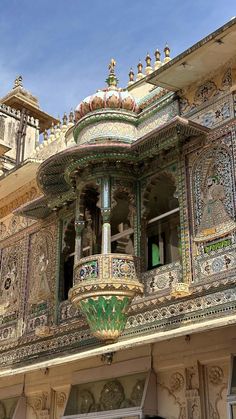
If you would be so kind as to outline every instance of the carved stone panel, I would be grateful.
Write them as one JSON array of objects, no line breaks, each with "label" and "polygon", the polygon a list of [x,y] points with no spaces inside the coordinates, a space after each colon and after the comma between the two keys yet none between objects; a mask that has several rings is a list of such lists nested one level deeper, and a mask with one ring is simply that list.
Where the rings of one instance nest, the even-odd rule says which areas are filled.
[{"label": "carved stone panel", "polygon": [[48,326],[50,326],[51,316],[55,297],[56,269],[55,262],[57,238],[56,237],[56,227],[54,224],[35,233],[30,236],[29,249],[28,285],[28,305],[27,309],[28,313],[27,320],[27,331],[30,332],[35,331],[36,334],[41,335],[49,333]]},{"label": "carved stone panel", "polygon": [[214,242],[224,237],[231,237],[236,228],[234,219],[235,213],[234,200],[233,195],[234,193],[232,160],[229,149],[220,145],[205,149],[199,156],[196,161],[193,168],[192,182],[193,182],[192,188],[194,231],[194,240],[197,244],[209,242]]},{"label": "carved stone panel", "polygon": [[227,419],[227,393],[228,371],[228,365],[220,363],[220,364],[216,363],[216,364],[206,366],[205,371],[207,390],[206,394],[208,394],[207,407],[207,416],[210,419]]},{"label": "carved stone panel", "polygon": [[185,394],[186,382],[184,375],[184,371],[181,369],[164,372],[158,372],[158,387],[157,391],[158,403],[158,413],[161,417],[179,419],[187,419],[186,410]]},{"label": "carved stone panel", "polygon": [[30,396],[27,400],[27,416],[26,414],[27,419],[49,419],[50,417],[50,405],[49,407],[50,401],[50,396],[48,392],[43,392]]},{"label": "carved stone panel", "polygon": [[1,251],[0,268],[0,312],[1,316],[0,329],[0,342],[3,341],[16,338],[21,332],[19,318],[21,302],[21,296],[24,296],[21,291],[23,271],[24,249],[24,241],[20,240],[13,245],[2,249]]}]

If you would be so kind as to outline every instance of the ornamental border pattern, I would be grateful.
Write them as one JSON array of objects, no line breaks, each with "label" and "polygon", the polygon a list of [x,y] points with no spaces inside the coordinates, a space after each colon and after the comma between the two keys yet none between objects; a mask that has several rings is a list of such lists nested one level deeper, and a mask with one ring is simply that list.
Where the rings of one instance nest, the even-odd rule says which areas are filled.
[{"label": "ornamental border pattern", "polygon": [[[211,294],[190,298],[180,301],[178,300],[170,301],[168,305],[157,307],[148,311],[139,312],[133,315],[129,316],[126,328],[120,340],[122,341],[133,335],[143,335],[152,331],[163,330],[177,329],[180,324],[193,324],[200,321],[200,319],[205,320],[214,318],[220,314],[222,316],[232,313],[236,313],[236,290],[234,286],[223,291],[218,291]],[[0,365],[6,366],[10,364],[13,365],[20,362],[24,364],[32,361],[31,356],[34,360],[36,353],[39,357],[48,356],[51,352],[53,356],[63,353],[63,350],[81,348],[81,350],[88,348],[92,349],[97,343],[96,339],[92,337],[88,329],[74,331],[67,328],[67,334],[60,334],[65,332],[65,328],[58,329],[58,335],[48,339],[33,340],[31,343],[26,341],[22,346],[19,341],[12,344],[19,346],[11,351],[7,352],[7,345],[0,347],[1,358]]]}]

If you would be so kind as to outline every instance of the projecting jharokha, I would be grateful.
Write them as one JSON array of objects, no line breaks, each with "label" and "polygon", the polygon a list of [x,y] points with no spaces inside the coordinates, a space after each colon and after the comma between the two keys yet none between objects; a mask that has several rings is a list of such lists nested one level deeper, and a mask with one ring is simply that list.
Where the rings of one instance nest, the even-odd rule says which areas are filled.
[{"label": "projecting jharokha", "polygon": [[236,18],[232,20],[172,60],[169,45],[164,46],[164,58],[158,48],[154,54],[154,64],[151,55],[147,54],[144,68],[141,60],[137,66],[137,75],[131,67],[127,87],[119,88],[115,59],[110,60],[105,87],[85,98],[68,117],[65,113],[61,121],[42,110],[36,97],[26,90],[21,75],[16,78],[13,88],[0,102],[0,375],[0,419],[31,419],[48,418],[81,419],[139,419],[155,417],[170,419],[236,419],[236,223],[235,217],[236,133]]}]

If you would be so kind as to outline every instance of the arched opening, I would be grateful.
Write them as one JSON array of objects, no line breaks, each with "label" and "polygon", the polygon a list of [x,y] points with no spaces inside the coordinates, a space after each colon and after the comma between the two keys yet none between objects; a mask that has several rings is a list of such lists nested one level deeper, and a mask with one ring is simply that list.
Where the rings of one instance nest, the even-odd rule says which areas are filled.
[{"label": "arched opening", "polygon": [[61,254],[60,261],[60,289],[59,296],[61,301],[66,300],[68,296],[69,289],[73,286],[73,272],[75,252],[75,233],[74,220],[74,216],[70,216],[72,217],[63,221],[62,230]]},{"label": "arched opening", "polygon": [[152,269],[161,266],[177,261],[180,257],[179,244],[179,228],[180,224],[179,215],[179,206],[178,199],[176,195],[176,187],[172,178],[165,174],[162,174],[151,181],[151,182],[144,197],[145,201],[146,229],[146,240],[147,244],[146,249],[146,265],[148,269]]},{"label": "arched opening", "polygon": [[84,222],[85,220],[85,226],[82,232],[82,242],[81,257],[84,257],[99,253],[101,252],[101,233],[102,229],[101,224],[101,215],[100,204],[99,200],[100,194],[94,186],[87,186],[83,193],[82,207]]},{"label": "arched opening", "polygon": [[133,223],[134,209],[128,193],[122,190],[116,192],[113,198],[115,204],[113,207],[111,217],[111,247],[112,253],[134,254],[133,235],[134,232],[133,227]]}]

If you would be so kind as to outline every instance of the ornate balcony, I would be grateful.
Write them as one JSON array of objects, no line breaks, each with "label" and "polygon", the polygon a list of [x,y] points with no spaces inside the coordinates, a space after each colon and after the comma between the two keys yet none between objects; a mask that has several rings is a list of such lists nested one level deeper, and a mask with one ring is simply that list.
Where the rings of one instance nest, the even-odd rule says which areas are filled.
[{"label": "ornate balcony", "polygon": [[69,298],[73,304],[81,310],[86,317],[93,335],[100,339],[108,342],[115,341],[124,330],[127,318],[127,312],[133,298],[137,295],[143,293],[143,286],[139,281],[137,275],[139,271],[139,258],[130,255],[112,253],[104,254],[94,255],[81,259],[74,268],[74,284],[69,293]]}]

